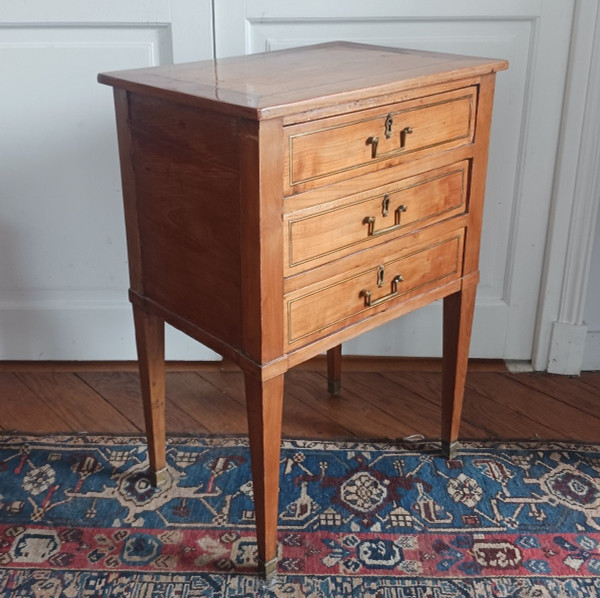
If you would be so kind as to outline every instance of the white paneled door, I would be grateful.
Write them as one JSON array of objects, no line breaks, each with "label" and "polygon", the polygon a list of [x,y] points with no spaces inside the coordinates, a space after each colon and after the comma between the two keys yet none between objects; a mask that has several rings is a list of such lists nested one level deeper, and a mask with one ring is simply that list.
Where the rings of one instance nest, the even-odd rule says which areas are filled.
[{"label": "white paneled door", "polygon": [[[413,48],[509,59],[509,70],[498,74],[492,130],[481,258],[481,281],[478,294],[471,354],[476,357],[501,357],[518,360],[531,358],[544,262],[544,253],[551,207],[554,168],[557,151],[575,0],[430,0],[423,2],[408,0],[347,0],[341,3],[318,0],[218,0],[215,4],[215,36],[217,56],[259,52],[338,39],[391,46]],[[438,355],[441,351],[441,305],[435,304],[351,342],[346,347],[347,352],[386,355]]]},{"label": "white paneled door", "polygon": [[[213,46],[210,0],[17,0],[3,0],[0,9],[0,240],[0,359],[133,359],[135,355],[132,319],[126,293],[128,280],[112,90],[95,82],[98,72],[212,58]],[[168,344],[171,358],[205,358],[213,354],[175,333]]]}]

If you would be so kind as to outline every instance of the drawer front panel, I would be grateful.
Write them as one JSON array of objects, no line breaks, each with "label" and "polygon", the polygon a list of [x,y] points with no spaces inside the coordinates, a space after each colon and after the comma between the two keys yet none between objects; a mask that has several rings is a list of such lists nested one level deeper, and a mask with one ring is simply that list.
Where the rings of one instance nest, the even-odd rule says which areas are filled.
[{"label": "drawer front panel", "polygon": [[464,212],[466,208],[466,194],[468,179],[468,160],[413,177],[344,200],[343,205],[319,212],[316,208],[289,215],[285,232],[285,243],[287,254],[286,264],[289,268],[288,274],[321,264],[329,259],[336,258],[371,244],[377,243]]},{"label": "drawer front panel", "polygon": [[368,111],[344,117],[334,117],[315,123],[286,128],[286,135],[288,139],[287,182],[291,191],[294,192],[294,186],[313,181],[318,185],[320,179],[364,166],[376,166],[380,163],[401,156],[424,152],[431,153],[470,143],[473,137],[476,95],[476,89],[471,87]]},{"label": "drawer front panel", "polygon": [[287,299],[287,337],[290,347],[302,340],[308,341],[348,325],[357,319],[361,319],[436,286],[460,277],[461,271],[463,240],[463,231],[461,230],[434,244],[422,247],[409,254],[378,264],[357,274],[330,284],[325,283],[320,287]]}]

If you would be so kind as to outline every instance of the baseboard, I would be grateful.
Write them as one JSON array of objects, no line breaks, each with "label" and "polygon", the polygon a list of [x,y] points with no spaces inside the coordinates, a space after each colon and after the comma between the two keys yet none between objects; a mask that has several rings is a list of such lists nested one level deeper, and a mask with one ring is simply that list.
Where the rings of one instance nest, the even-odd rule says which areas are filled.
[{"label": "baseboard", "polygon": [[581,371],[587,332],[587,327],[580,325],[573,325],[560,322],[555,322],[553,326],[547,372],[555,374],[568,375],[578,375]]},{"label": "baseboard", "polygon": [[[62,292],[55,298],[44,298],[40,300],[0,301],[0,360],[25,361],[104,361],[108,359],[118,361],[136,360],[135,335],[131,308],[127,301],[114,300],[112,295],[99,292],[96,300],[90,292],[82,297],[75,293],[70,299]],[[166,356],[168,360],[205,361],[221,358],[215,353],[172,327],[166,326]]]},{"label": "baseboard", "polygon": [[[0,295],[0,360],[27,361],[132,361],[136,359],[135,338],[131,308],[124,293],[106,291],[40,292],[28,297]],[[345,343],[345,353],[361,356],[437,357],[441,356],[442,302],[436,302]],[[471,345],[471,354],[479,358],[493,358],[504,355],[504,336],[489,333],[495,324],[499,329],[505,329],[504,321],[506,309],[504,304],[482,300],[478,303]],[[221,359],[218,355],[177,330],[166,326],[166,358],[172,361],[209,361]]]}]

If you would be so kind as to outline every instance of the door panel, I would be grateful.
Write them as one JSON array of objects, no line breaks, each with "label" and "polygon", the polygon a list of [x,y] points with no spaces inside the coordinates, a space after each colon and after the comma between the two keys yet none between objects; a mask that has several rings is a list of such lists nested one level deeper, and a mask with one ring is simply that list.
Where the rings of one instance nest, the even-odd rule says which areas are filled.
[{"label": "door panel", "polygon": [[[130,307],[127,299],[128,275],[112,90],[95,82],[98,72],[212,57],[210,1],[148,0],[89,2],[70,0],[18,2],[7,0],[0,11],[0,71],[2,75],[2,96],[0,160],[0,359],[135,359],[134,334]],[[168,355],[172,358],[206,358],[214,354],[171,330]]]}]

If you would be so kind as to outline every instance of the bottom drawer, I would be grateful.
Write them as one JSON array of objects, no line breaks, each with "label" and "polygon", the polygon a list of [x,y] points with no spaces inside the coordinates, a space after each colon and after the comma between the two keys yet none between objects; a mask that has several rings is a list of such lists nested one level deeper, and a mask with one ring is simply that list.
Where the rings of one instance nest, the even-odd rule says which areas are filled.
[{"label": "bottom drawer", "polygon": [[422,293],[429,291],[461,276],[463,241],[463,231],[459,230],[446,237],[398,256],[391,256],[384,261],[356,274],[341,279],[337,276],[335,282],[325,281],[320,285],[312,286],[306,291],[300,290],[285,298],[287,339],[290,348],[301,341],[309,342]]}]

